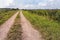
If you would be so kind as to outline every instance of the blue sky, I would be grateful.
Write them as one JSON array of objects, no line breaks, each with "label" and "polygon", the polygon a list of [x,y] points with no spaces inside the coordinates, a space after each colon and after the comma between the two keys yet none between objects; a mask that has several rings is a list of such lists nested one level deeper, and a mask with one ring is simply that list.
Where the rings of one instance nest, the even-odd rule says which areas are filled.
[{"label": "blue sky", "polygon": [[0,0],[0,8],[14,8],[27,9],[56,9],[56,8],[60,9],[60,0]]}]

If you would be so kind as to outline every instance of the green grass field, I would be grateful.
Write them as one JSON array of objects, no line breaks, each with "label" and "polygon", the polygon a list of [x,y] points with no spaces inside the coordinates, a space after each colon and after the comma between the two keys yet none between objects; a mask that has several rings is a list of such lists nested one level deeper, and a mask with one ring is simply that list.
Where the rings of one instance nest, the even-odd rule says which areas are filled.
[{"label": "green grass field", "polygon": [[48,18],[44,16],[40,16],[36,14],[32,13],[31,13],[28,11],[23,11],[24,16],[29,20],[34,27],[36,29],[40,32],[45,40],[60,40],[60,23],[57,22],[53,20],[48,20]]},{"label": "green grass field", "polygon": [[9,11],[5,12],[6,11],[1,12],[3,11],[0,11],[0,26],[2,24],[7,20],[15,13],[18,11],[12,10]]}]

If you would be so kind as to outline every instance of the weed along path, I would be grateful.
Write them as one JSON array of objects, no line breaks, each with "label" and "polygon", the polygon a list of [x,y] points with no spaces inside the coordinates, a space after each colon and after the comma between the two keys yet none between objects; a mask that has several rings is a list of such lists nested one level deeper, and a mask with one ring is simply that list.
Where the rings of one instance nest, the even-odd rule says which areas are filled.
[{"label": "weed along path", "polygon": [[3,24],[0,26],[0,40],[5,40],[5,39],[7,36],[8,31],[9,31],[13,24],[16,17],[18,13],[18,12],[15,14]]},{"label": "weed along path", "polygon": [[21,10],[20,15],[21,23],[22,29],[22,33],[23,31],[22,36],[22,40],[43,40],[40,35],[38,31],[34,29],[30,23],[24,16]]}]

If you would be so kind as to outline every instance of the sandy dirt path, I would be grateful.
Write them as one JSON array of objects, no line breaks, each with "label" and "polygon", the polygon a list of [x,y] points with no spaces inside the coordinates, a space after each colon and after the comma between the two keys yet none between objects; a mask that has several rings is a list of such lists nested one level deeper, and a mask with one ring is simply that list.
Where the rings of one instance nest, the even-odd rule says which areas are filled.
[{"label": "sandy dirt path", "polygon": [[3,24],[0,26],[0,40],[5,40],[7,36],[8,31],[9,31],[13,24],[16,17],[18,13],[18,12],[15,14]]},{"label": "sandy dirt path", "polygon": [[22,40],[43,40],[41,36],[38,31],[33,28],[31,24],[24,16],[21,10],[20,15],[21,23],[22,29],[22,33],[23,31],[22,36]]}]

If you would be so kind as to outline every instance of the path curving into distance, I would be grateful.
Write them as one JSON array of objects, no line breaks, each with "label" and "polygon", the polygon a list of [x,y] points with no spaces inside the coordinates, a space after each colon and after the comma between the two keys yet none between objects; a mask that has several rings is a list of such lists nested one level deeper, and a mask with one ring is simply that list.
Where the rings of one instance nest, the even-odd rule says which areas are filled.
[{"label": "path curving into distance", "polygon": [[15,14],[10,18],[3,24],[0,26],[0,40],[5,40],[7,36],[7,34],[10,29],[14,23],[14,21],[18,13],[18,12]]},{"label": "path curving into distance", "polygon": [[38,31],[33,28],[31,24],[24,16],[21,10],[20,15],[21,22],[22,32],[23,32],[22,35],[22,40],[43,40],[41,36]]}]

